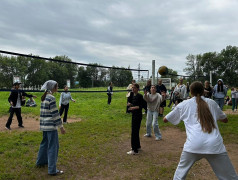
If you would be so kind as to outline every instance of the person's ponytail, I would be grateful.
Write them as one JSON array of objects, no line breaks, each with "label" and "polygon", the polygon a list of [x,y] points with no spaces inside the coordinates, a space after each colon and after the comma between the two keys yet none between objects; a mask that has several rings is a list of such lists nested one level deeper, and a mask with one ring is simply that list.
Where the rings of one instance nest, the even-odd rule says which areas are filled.
[{"label": "person's ponytail", "polygon": [[202,131],[209,133],[211,133],[214,128],[216,128],[213,117],[208,106],[208,104],[200,97],[202,96],[204,92],[204,88],[202,84],[203,83],[197,82],[195,82],[190,85],[191,94],[196,97],[197,108],[198,120],[200,120],[201,128],[202,126]]},{"label": "person's ponytail", "polygon": [[198,95],[196,96],[197,108],[198,118],[200,121],[201,126],[203,131],[209,133],[211,133],[214,128],[216,128],[215,123],[214,125],[214,120],[210,111],[207,103],[202,99],[200,95]]},{"label": "person's ponytail", "polygon": [[44,101],[46,97],[47,93],[47,89],[42,96],[41,99],[41,101]]}]

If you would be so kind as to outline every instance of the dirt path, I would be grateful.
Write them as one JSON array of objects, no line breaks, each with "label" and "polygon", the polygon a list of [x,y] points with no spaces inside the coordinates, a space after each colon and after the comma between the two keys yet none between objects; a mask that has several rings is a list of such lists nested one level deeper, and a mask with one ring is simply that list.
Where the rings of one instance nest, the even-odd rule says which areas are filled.
[{"label": "dirt path", "polygon": [[[23,123],[23,124],[25,128],[19,128],[18,126],[18,122],[15,114],[13,117],[13,118],[11,126],[11,130],[14,131],[39,131],[39,116],[35,116],[30,114],[28,115],[22,115]],[[9,116],[4,116],[0,117],[0,132],[3,131],[8,131],[5,128],[5,126]],[[70,118],[66,121],[68,121],[68,123],[72,123],[81,121],[81,119],[79,118]]]}]

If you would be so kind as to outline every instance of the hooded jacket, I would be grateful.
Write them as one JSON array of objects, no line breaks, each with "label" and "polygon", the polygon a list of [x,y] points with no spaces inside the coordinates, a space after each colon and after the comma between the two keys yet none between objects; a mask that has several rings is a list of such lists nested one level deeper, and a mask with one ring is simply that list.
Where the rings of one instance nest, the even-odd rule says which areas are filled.
[{"label": "hooded jacket", "polygon": [[[225,98],[227,94],[227,89],[225,85],[223,84],[223,80],[221,79],[220,78],[217,82],[217,83],[214,87],[213,92],[213,96],[216,98]],[[220,80],[222,82],[223,90],[223,91],[218,92],[218,83]]]}]

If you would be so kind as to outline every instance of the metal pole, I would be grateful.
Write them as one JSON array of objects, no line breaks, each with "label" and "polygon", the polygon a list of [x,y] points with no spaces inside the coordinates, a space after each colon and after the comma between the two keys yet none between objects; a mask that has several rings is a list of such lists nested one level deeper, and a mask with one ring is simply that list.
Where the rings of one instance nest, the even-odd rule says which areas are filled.
[{"label": "metal pole", "polygon": [[155,60],[152,60],[152,85],[155,85]]},{"label": "metal pole", "polygon": [[212,87],[212,71],[210,71],[210,84]]}]

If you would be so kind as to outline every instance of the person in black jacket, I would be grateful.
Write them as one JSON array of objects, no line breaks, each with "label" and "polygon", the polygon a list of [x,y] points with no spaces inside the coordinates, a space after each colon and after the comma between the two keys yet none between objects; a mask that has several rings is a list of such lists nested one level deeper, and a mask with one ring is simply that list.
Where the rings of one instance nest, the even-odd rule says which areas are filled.
[{"label": "person in black jacket", "polygon": [[132,112],[132,116],[131,133],[131,151],[130,151],[126,153],[130,155],[134,155],[138,154],[138,150],[142,149],[141,148],[139,134],[142,118],[142,111],[143,101],[143,97],[142,95],[138,93],[139,89],[139,85],[135,83],[132,87],[132,93],[131,93],[129,98],[128,99],[128,106],[129,106],[128,110]]},{"label": "person in black jacket", "polygon": [[23,105],[22,103],[24,102],[23,99],[24,96],[31,98],[32,97],[36,98],[36,96],[30,95],[29,95],[22,90],[19,90],[20,84],[22,83],[16,82],[13,84],[14,88],[11,91],[10,95],[8,99],[9,102],[11,106],[10,111],[10,115],[6,124],[6,129],[11,130],[10,125],[11,127],[12,119],[15,112],[17,117],[18,122],[18,126],[21,128],[24,128],[21,115],[21,106]]},{"label": "person in black jacket", "polygon": [[112,82],[110,82],[108,88],[107,89],[108,101],[108,105],[112,104],[111,103],[112,96],[113,92]]}]

